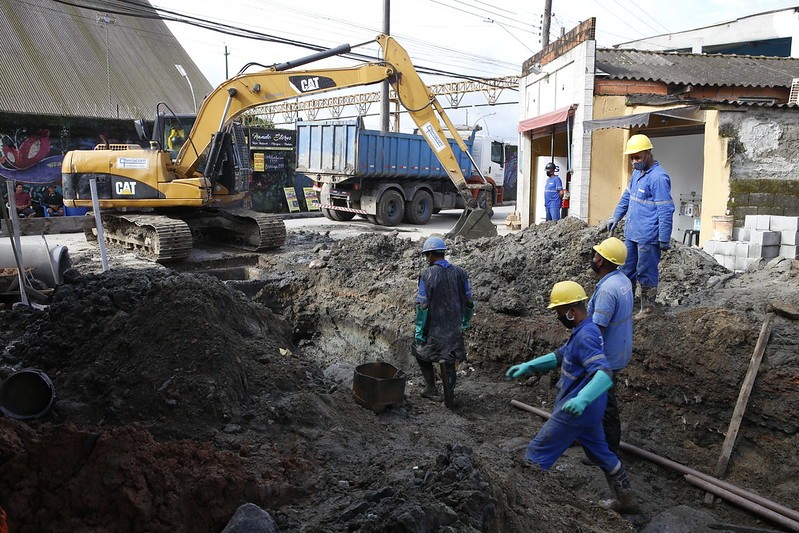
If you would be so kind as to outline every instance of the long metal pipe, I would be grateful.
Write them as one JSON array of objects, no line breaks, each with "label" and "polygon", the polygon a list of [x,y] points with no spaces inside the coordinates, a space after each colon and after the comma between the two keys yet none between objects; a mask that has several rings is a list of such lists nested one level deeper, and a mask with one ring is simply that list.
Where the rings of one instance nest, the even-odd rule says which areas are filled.
[{"label": "long metal pipe", "polygon": [[[799,512],[772,501],[706,474],[627,443],[621,441],[620,448],[624,451],[633,453],[652,462],[687,475],[691,475],[739,496],[791,519],[799,522]],[[511,400],[511,405],[518,408],[535,414],[546,419],[550,418],[551,414],[545,411],[516,400]]]},{"label": "long metal pipe", "polygon": [[791,519],[779,513],[773,511],[755,503],[743,497],[721,488],[709,482],[689,474],[684,477],[691,484],[705,491],[730,501],[745,509],[764,517],[776,523],[793,531],[799,532],[799,522]]}]

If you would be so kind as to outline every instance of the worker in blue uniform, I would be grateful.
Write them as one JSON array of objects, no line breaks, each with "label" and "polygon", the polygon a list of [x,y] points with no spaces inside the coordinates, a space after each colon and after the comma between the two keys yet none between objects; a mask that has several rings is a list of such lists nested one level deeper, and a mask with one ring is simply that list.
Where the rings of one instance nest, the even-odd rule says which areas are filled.
[{"label": "worker in blue uniform", "polygon": [[545,166],[545,170],[547,177],[544,190],[544,197],[546,216],[546,221],[552,220],[556,221],[560,219],[562,199],[564,192],[563,185],[561,180],[557,173],[559,169],[554,163],[550,162]]},{"label": "worker in blue uniform", "polygon": [[617,237],[610,237],[593,247],[594,253],[590,266],[599,279],[587,307],[588,315],[601,331],[604,343],[604,352],[607,359],[614,385],[608,390],[607,403],[602,421],[602,425],[609,448],[613,453],[618,454],[621,438],[621,425],[615,386],[618,375],[629,363],[632,357],[634,293],[631,281],[617,268],[625,263],[627,252],[625,244]]},{"label": "worker in blue uniform", "polygon": [[421,253],[425,256],[428,266],[422,273],[419,279],[416,299],[416,313],[414,343],[412,347],[412,351],[420,367],[425,384],[422,397],[438,397],[433,363],[440,363],[442,368],[442,386],[447,388],[453,399],[456,379],[455,362],[467,360],[464,342],[464,331],[469,328],[475,309],[475,304],[467,273],[464,269],[448,262],[445,258],[447,247],[443,239],[434,235],[425,240]]},{"label": "worker in blue uniform", "polygon": [[609,449],[602,427],[602,419],[607,400],[607,391],[612,385],[611,370],[604,352],[604,344],[600,330],[593,322],[586,309],[587,296],[583,288],[574,281],[560,281],[553,286],[548,308],[556,310],[558,320],[572,332],[568,341],[556,351],[508,368],[506,378],[515,379],[529,373],[550,371],[561,365],[561,374],[557,386],[557,395],[551,417],[528,446],[524,459],[528,465],[535,465],[547,471],[574,441],[579,442],[588,458],[603,470],[615,498],[607,506],[618,512],[633,512],[637,506],[629,478],[618,456]]},{"label": "worker in blue uniform", "polygon": [[662,251],[669,250],[675,208],[671,193],[670,177],[652,155],[652,143],[646,135],[639,134],[631,136],[626,145],[625,154],[629,156],[634,170],[629,185],[625,190],[612,216],[607,223],[607,228],[610,233],[626,214],[625,237],[627,249],[627,258],[621,270],[635,287],[636,282],[640,285],[641,303],[641,311],[636,317],[640,318],[646,316],[652,309],[656,297],[658,281],[658,267]]}]

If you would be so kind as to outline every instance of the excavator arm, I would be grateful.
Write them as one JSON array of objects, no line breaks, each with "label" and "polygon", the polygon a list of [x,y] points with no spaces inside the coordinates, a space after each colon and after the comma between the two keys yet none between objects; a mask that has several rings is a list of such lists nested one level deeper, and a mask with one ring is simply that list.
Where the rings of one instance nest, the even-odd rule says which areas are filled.
[{"label": "excavator arm", "polygon": [[255,73],[242,73],[224,82],[204,100],[188,139],[179,152],[175,162],[175,174],[184,177],[191,177],[196,173],[201,154],[210,146],[208,169],[213,163],[214,155],[221,146],[221,136],[230,122],[249,109],[293,98],[345,88],[373,84],[388,80],[398,96],[401,104],[408,112],[464,200],[467,207],[450,236],[462,235],[468,238],[497,235],[496,229],[483,209],[479,209],[471,188],[491,188],[490,183],[469,186],[459,168],[457,159],[444,132],[445,126],[464,153],[469,154],[466,145],[428,87],[419,76],[406,51],[390,36],[380,35],[376,39],[383,51],[384,61],[346,68],[307,70],[294,70],[299,66],[331,56],[349,52],[349,45],[345,45]]}]

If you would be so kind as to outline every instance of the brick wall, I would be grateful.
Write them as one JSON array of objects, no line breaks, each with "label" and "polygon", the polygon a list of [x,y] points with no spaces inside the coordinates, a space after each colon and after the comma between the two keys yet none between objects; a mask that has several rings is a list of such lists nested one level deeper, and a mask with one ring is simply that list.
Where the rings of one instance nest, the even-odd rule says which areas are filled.
[{"label": "brick wall", "polygon": [[764,215],[799,216],[799,181],[794,180],[754,179],[730,179],[730,197],[728,205],[730,212],[734,217],[734,227],[743,227],[746,215]]}]

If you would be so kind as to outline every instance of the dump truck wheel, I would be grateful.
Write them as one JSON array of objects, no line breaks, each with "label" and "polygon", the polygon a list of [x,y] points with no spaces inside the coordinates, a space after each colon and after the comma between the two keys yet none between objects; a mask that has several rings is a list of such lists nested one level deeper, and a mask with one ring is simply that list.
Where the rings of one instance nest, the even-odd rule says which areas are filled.
[{"label": "dump truck wheel", "polygon": [[428,191],[420,189],[414,195],[411,201],[406,203],[405,210],[405,218],[408,223],[420,225],[427,224],[431,217],[433,212],[433,197]]},{"label": "dump truck wheel", "polygon": [[380,225],[389,226],[396,226],[401,222],[404,216],[405,208],[405,202],[401,194],[394,190],[387,190],[381,197],[378,203],[376,211],[376,219]]},{"label": "dump truck wheel", "polygon": [[355,215],[355,213],[345,211],[341,211],[330,209],[330,213],[333,220],[344,222],[349,221],[353,219]]}]

